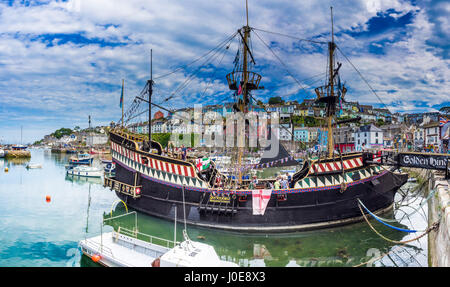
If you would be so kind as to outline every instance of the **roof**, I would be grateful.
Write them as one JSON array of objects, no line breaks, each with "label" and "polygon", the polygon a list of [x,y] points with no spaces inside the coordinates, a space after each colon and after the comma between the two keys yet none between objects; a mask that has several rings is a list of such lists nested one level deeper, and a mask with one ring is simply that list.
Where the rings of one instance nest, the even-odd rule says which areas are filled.
[{"label": "roof", "polygon": [[422,128],[428,128],[437,127],[439,126],[439,122],[430,122],[430,123],[423,125]]},{"label": "roof", "polygon": [[381,129],[372,124],[368,125],[362,126],[359,128],[359,132],[384,132]]}]

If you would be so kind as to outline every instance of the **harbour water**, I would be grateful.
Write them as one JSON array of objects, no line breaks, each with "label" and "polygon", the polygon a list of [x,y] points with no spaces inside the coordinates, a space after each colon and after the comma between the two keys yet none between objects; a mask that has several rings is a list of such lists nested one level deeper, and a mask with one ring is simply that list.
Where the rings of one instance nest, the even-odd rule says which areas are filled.
[{"label": "harbour water", "polygon": [[[125,208],[120,204],[116,204],[117,198],[113,191],[103,187],[102,179],[75,178],[66,176],[65,169],[69,155],[53,154],[46,150],[33,149],[31,159],[10,161],[0,158],[0,205],[0,266],[99,266],[83,255],[78,247],[78,242],[82,239],[100,234],[101,230],[106,231],[122,226],[131,229],[135,228],[135,219],[131,215],[108,223],[102,227],[102,219],[125,213]],[[353,266],[377,259],[362,266],[428,266],[427,235],[406,245],[396,245],[381,238],[372,231],[365,221],[352,225],[325,230],[284,234],[260,234],[256,235],[226,232],[196,228],[188,226],[187,233],[191,239],[211,244],[222,259],[235,262],[242,266]],[[409,191],[409,195],[402,199],[401,191],[396,196],[396,206],[392,212],[382,215],[386,218],[396,218],[398,222],[389,223],[398,227],[417,230],[427,229],[427,206],[419,206],[424,200],[426,191],[420,188],[420,183],[408,183],[402,188],[402,192]],[[174,235],[174,223],[137,213],[138,231],[171,240]],[[392,229],[374,220],[370,220],[375,229],[389,239],[400,241],[416,237],[422,233],[406,233]],[[25,169],[28,163],[42,163],[42,169]],[[183,222],[177,224],[177,239],[182,240]],[[100,161],[96,159],[93,165],[100,165]],[[45,201],[47,196],[51,198],[50,202]],[[6,166],[10,171],[4,172]]]}]

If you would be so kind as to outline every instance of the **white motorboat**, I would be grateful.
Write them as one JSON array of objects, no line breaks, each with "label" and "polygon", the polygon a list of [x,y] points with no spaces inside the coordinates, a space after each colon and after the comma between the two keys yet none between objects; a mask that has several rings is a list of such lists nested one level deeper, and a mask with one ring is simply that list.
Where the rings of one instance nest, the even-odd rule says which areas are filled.
[{"label": "white motorboat", "polygon": [[[124,229],[119,229],[119,232],[114,231],[91,238],[80,241],[79,244],[83,253],[98,263],[108,267],[239,267],[234,263],[221,260],[215,251],[213,247],[204,243],[196,242],[187,239],[180,243],[171,241],[148,235]],[[137,235],[145,236],[150,241],[144,241],[136,238]],[[130,235],[124,235],[125,231]]]},{"label": "white motorboat", "polygon": [[[183,231],[184,242],[173,241],[138,232],[137,217],[137,213],[134,211],[118,216],[104,219],[102,223],[101,235],[79,241],[82,253],[89,257],[95,262],[108,267],[238,267],[236,263],[221,260],[211,245],[190,240],[185,229]],[[117,219],[129,215],[134,215],[135,219],[135,226],[133,230],[127,229],[120,226],[111,232],[103,233],[103,225],[105,221]],[[176,220],[175,223],[175,229],[174,238],[176,238]]]},{"label": "white motorboat", "polygon": [[67,170],[66,171],[68,175],[78,176],[85,177],[101,177],[103,174],[103,170],[95,167],[85,166],[67,166]]},{"label": "white motorboat", "polygon": [[25,167],[28,169],[38,169],[42,168],[42,164],[29,164]]}]

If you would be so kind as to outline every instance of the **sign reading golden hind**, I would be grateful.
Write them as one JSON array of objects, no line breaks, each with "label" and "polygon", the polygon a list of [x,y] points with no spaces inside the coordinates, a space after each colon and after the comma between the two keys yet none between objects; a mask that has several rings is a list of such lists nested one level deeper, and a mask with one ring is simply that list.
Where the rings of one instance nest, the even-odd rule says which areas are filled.
[{"label": "sign reading golden hind", "polygon": [[399,154],[399,159],[401,166],[410,167],[421,168],[446,170],[449,155],[439,154],[434,154],[430,153],[428,154],[406,153]]}]

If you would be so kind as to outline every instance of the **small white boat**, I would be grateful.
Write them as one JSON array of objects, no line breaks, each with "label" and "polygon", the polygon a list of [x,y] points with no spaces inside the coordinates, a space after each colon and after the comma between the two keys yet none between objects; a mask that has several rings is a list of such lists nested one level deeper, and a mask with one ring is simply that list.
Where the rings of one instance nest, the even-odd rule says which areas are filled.
[{"label": "small white boat", "polygon": [[415,182],[418,180],[416,178],[412,177],[413,178],[408,178],[407,182]]},{"label": "small white boat", "polygon": [[[81,250],[87,256],[91,258],[98,263],[108,267],[239,267],[234,263],[221,260],[215,251],[213,247],[204,243],[195,242],[185,237],[185,241],[178,243],[148,235],[137,233],[145,236],[149,241],[144,241],[131,236],[126,235],[120,232],[113,231],[91,238],[80,241]],[[128,232],[133,234],[133,231]]]},{"label": "small white boat", "polygon": [[[82,240],[78,243],[83,253],[95,262],[108,267],[238,267],[236,263],[221,260],[212,246],[204,243],[191,241],[188,236],[186,230],[183,231],[184,242],[173,241],[138,232],[137,215],[136,211],[113,217],[103,219],[102,226],[108,221],[117,219],[125,216],[134,215],[135,226],[133,230],[119,226],[116,231],[104,233],[94,237]],[[174,223],[174,238],[176,238],[176,220]],[[122,202],[125,206],[127,210],[126,204]]]},{"label": "small white boat", "polygon": [[67,170],[66,171],[68,175],[78,176],[85,177],[101,177],[103,174],[103,170],[95,167],[85,166],[66,166]]},{"label": "small white boat", "polygon": [[29,164],[25,167],[28,169],[38,169],[42,168],[42,164]]},{"label": "small white boat", "polygon": [[2,149],[0,149],[0,158],[4,158],[6,154],[4,150]]}]

